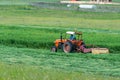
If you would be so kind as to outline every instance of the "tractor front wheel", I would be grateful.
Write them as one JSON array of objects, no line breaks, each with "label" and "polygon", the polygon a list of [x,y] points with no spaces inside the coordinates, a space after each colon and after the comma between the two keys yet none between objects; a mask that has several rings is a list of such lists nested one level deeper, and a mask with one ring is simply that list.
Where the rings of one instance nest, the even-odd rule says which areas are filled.
[{"label": "tractor front wheel", "polygon": [[53,52],[57,52],[57,50],[56,46],[52,46],[54,47],[51,47],[51,51]]},{"label": "tractor front wheel", "polygon": [[73,46],[71,42],[65,42],[63,45],[63,50],[65,53],[69,53],[73,51]]}]

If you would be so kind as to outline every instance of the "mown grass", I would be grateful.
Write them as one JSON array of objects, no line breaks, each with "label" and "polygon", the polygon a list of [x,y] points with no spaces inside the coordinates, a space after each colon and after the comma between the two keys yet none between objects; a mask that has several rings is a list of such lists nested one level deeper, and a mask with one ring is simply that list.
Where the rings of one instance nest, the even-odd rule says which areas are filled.
[{"label": "mown grass", "polygon": [[[55,69],[50,70],[48,69],[44,69],[40,67],[32,66],[27,66],[18,64],[16,65],[10,65],[3,63],[1,63],[0,66],[0,79],[3,80],[62,80],[60,79],[64,80],[68,79],[66,80],[82,80],[80,79],[89,80],[87,79],[92,80],[119,80],[119,78],[111,77],[103,77],[98,75],[94,76],[96,75],[89,75],[91,74],[87,75],[87,74],[85,75],[78,72],[69,72],[58,70],[53,70]],[[9,70],[6,71],[6,67],[8,69],[9,67]]]},{"label": "mown grass", "polygon": [[[111,78],[111,80],[115,79],[115,80],[119,79],[120,74],[119,63],[120,57],[119,59],[119,54],[113,55],[115,54],[104,54],[100,55],[84,54],[77,54],[79,53],[73,54],[55,53],[49,52],[49,50],[43,49],[34,49],[22,48],[8,47],[4,46],[0,46],[0,51],[1,49],[0,56],[0,61],[10,65],[1,64],[1,68],[2,68],[0,72],[1,73],[5,70],[4,74],[0,74],[1,77],[4,78],[3,75],[6,76],[7,76],[7,78],[17,79],[18,78],[22,79],[23,77],[26,78],[33,79],[35,76],[35,79],[43,78],[47,76],[51,77],[49,80],[52,80],[51,78],[53,78],[53,80],[56,80],[56,78],[59,80],[59,79],[57,76],[61,76],[61,78],[67,78],[71,80],[76,79],[80,79],[81,78],[87,80],[90,78],[90,80],[91,80],[94,78],[98,80],[104,79],[102,80],[108,80],[108,78]],[[4,69],[6,69],[6,67],[11,68],[7,71]],[[40,74],[44,76],[39,76]],[[94,76],[95,74],[96,76],[96,77]],[[85,78],[84,76],[85,73]],[[55,75],[56,74],[56,77]],[[72,75],[69,75],[70,74]],[[31,75],[33,76],[30,76]],[[77,76],[79,77],[76,77]],[[73,79],[72,78],[73,76]],[[113,77],[115,78],[112,78]]]}]

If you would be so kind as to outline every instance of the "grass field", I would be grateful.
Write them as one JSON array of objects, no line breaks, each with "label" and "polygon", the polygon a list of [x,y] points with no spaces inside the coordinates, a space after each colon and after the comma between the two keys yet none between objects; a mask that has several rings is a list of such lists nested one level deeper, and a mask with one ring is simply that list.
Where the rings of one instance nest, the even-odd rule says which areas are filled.
[{"label": "grass field", "polygon": [[[97,12],[85,12],[73,11],[59,10],[40,8],[32,6],[26,5],[0,5],[0,80],[55,80],[90,80],[119,80],[120,78],[120,57],[119,59],[120,53],[120,26],[119,28],[120,22],[120,14],[117,12],[112,13],[108,12],[109,13]],[[63,52],[59,51],[58,53],[54,53],[50,52],[50,47],[55,44],[53,44],[53,41],[58,38],[61,32],[65,33],[65,32],[69,30],[73,30],[82,31],[83,33],[83,39],[85,40],[86,44],[93,44],[97,46],[104,47],[106,47],[110,49],[110,54],[95,55],[78,53],[72,54],[64,54]]]},{"label": "grass field", "polygon": [[[14,45],[18,46],[18,44],[22,46],[30,47],[34,47],[38,48],[42,46],[43,47],[51,47],[53,44],[53,42],[57,37],[58,39],[61,32],[65,33],[68,30],[75,30],[82,31],[84,36],[82,37],[84,38],[86,43],[91,44],[99,45],[102,46],[106,46],[110,48],[114,48],[113,47],[119,50],[119,33],[120,35],[119,31],[120,27],[119,28],[120,23],[119,22],[120,14],[118,13],[105,13],[87,12],[68,11],[63,10],[63,13],[60,12],[62,11],[56,10],[51,10],[38,8],[37,11],[35,7],[27,6],[1,6],[1,10],[0,14],[2,14],[1,19],[0,25],[1,25],[0,29],[2,30],[0,37],[0,42],[3,44]],[[5,38],[2,36],[6,36]],[[7,12],[6,10],[7,8]],[[52,39],[51,37],[52,35]]]},{"label": "grass field", "polygon": [[[119,60],[120,62],[119,54],[114,55],[114,54],[97,55],[87,54],[89,55],[81,54],[71,54],[57,53],[55,54],[49,51],[50,50],[38,49],[18,48],[12,47],[0,46],[0,51],[1,49],[0,56],[0,61],[2,61],[2,63],[0,63],[0,78],[4,80],[25,80],[23,79],[28,80],[26,79],[33,80],[33,79],[40,80],[38,79],[42,80],[46,78],[46,80],[62,80],[60,79],[67,80],[65,79],[72,80],[76,80],[80,79],[89,80],[119,80],[120,73],[119,70]],[[7,69],[9,70],[6,70]]]}]

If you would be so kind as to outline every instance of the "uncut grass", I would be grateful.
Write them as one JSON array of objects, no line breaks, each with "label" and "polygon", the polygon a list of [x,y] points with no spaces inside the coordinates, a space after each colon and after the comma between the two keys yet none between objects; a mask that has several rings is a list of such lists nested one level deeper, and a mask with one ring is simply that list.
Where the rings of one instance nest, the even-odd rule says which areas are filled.
[{"label": "uncut grass", "polygon": [[[29,28],[27,27],[5,26],[1,26],[0,29],[1,30],[0,33],[0,44],[9,45],[19,47],[23,47],[40,48],[47,48],[51,49],[49,48],[54,45],[54,42],[55,40],[60,38],[60,34],[62,31],[63,35],[63,39],[65,35],[65,32],[70,29],[64,30],[64,28],[59,29],[58,27],[58,29],[54,28],[31,28],[33,27]],[[107,33],[107,31],[103,33],[102,31],[102,33],[98,31],[99,32],[90,32],[86,30],[88,29],[84,29],[82,30],[86,32],[83,32],[83,40],[84,40],[86,44],[92,44],[99,47],[105,47],[109,48],[111,52],[115,52],[120,51],[119,46],[120,48],[119,44],[120,46],[119,42],[120,42],[119,36],[120,37],[119,33],[111,33],[108,31]]]},{"label": "uncut grass", "polygon": [[[39,47],[37,48],[43,47],[41,48],[49,46],[49,42],[50,44],[53,43],[53,40],[56,35],[55,32],[53,32],[50,28],[49,32],[48,30],[36,29],[26,28],[12,27],[6,27],[8,28],[4,27],[0,27],[1,28],[1,32],[0,33],[1,33],[0,38],[1,36],[1,44],[15,45],[18,46],[16,45],[20,46],[19,45],[23,46],[21,45],[28,47],[37,47],[35,48]],[[51,37],[52,35],[52,39]]]},{"label": "uncut grass", "polygon": [[[119,79],[120,73],[119,63],[120,59],[119,56],[120,54],[104,54],[100,55],[84,54],[71,54],[57,53],[53,53],[48,50],[44,49],[37,49],[19,48],[3,46],[0,46],[1,51],[0,54],[0,61],[10,65],[14,67],[16,67],[14,64],[19,65],[23,65],[23,67],[26,66],[30,66],[27,70],[30,71],[32,66],[33,69],[32,70],[34,73],[34,66],[39,68],[36,68],[38,71],[40,67],[40,70],[46,70],[47,69],[49,73],[49,69],[52,74],[51,70],[55,70],[55,73],[59,71],[64,73],[68,73],[68,74],[72,72],[72,73],[74,73],[67,77],[72,78],[69,76],[74,76],[82,74],[91,75],[101,75],[103,77],[109,77],[111,76],[116,78],[114,79]],[[18,68],[17,69],[15,68],[16,71],[18,69],[18,70],[17,74],[14,74],[15,76],[20,73],[18,73],[21,67],[18,66]],[[10,70],[14,72],[13,68],[12,70],[11,68]],[[64,77],[67,75],[60,75]],[[23,71],[27,72],[26,71],[26,70],[22,70]],[[27,77],[27,75],[22,75],[25,76]],[[6,70],[5,73],[7,74]],[[3,70],[4,69],[0,69],[1,70]],[[27,73],[26,73],[26,74],[30,75]],[[54,71],[53,73],[54,75]],[[3,75],[2,73],[1,75]],[[30,67],[30,70],[29,69]],[[0,71],[1,72],[3,71]],[[39,71],[36,74],[38,73]],[[93,76],[92,77],[93,79]]]}]

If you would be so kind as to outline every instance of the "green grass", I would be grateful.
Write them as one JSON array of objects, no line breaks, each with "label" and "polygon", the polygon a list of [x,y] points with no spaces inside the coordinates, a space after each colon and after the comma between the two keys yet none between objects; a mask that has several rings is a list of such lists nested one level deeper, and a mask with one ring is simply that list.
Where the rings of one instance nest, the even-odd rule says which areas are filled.
[{"label": "green grass", "polygon": [[[1,26],[0,29],[1,30],[0,35],[0,43],[2,44],[14,46],[20,47],[24,47],[39,48],[49,48],[54,45],[53,42],[54,40],[59,38],[61,32],[63,32],[65,34],[66,31],[70,29],[68,28],[67,27],[65,31],[64,28],[59,29],[59,28],[57,29],[49,27],[50,28],[42,28],[40,27],[36,28],[30,27],[32,28],[25,27],[19,26],[21,27],[13,26]],[[111,53],[112,52],[116,52],[117,49],[118,53],[120,51],[119,46],[120,48],[119,44],[120,46],[119,42],[120,42],[119,36],[120,38],[119,34],[120,34],[119,32],[113,32],[111,35],[111,32],[107,31],[101,30],[101,33],[100,30],[93,30],[93,33],[90,29],[91,32],[90,33],[88,29],[84,29],[80,28],[80,29],[77,30],[83,31],[83,39],[85,40],[86,44],[91,44],[101,47],[106,47],[110,48]]]},{"label": "green grass", "polygon": [[[120,23],[119,24],[120,14],[118,13],[104,13],[90,12],[86,12],[72,11],[59,10],[55,10],[43,9],[29,6],[0,6],[1,12],[0,11],[1,17],[0,15],[1,19],[1,20],[0,24],[7,25],[29,25],[47,27],[49,26],[54,27],[60,27],[79,28],[83,27],[81,28],[88,28],[99,29],[116,30],[120,29],[119,27]],[[99,23],[100,21],[101,23],[101,24]],[[60,12],[62,11],[62,13]],[[69,23],[71,24],[68,24]],[[114,26],[116,27],[113,27]]]},{"label": "green grass", "polygon": [[69,11],[61,10],[62,11],[57,10],[42,9],[40,8],[36,9],[36,7],[28,6],[0,6],[1,12],[0,11],[1,16],[0,27],[1,32],[0,33],[0,43],[2,44],[15,46],[19,47],[23,47],[42,48],[49,48],[53,45],[53,41],[58,38],[61,32],[65,33],[67,31],[73,30],[82,31],[83,33],[83,38],[87,44],[93,44],[102,47],[106,47],[110,48],[110,51],[113,52],[118,52],[120,51],[119,46],[120,39],[118,38],[120,37],[119,34],[120,26],[119,28],[120,22],[119,24],[120,18],[120,14],[118,13],[110,13],[90,12],[85,12]]},{"label": "green grass", "polygon": [[[89,77],[91,80],[94,78],[98,79],[96,80],[102,80],[100,79],[107,80],[110,78],[115,80],[119,79],[120,74],[119,63],[120,57],[119,59],[119,54],[104,54],[100,55],[84,54],[77,54],[79,53],[73,54],[55,53],[49,52],[49,50],[41,49],[34,49],[22,48],[8,47],[4,46],[0,46],[1,51],[0,54],[0,61],[4,62],[6,64],[1,64],[0,68],[0,76],[2,77],[3,75],[6,76],[5,78],[17,79],[18,78],[22,79],[23,77],[33,79],[34,77],[38,80],[39,78],[43,78],[47,76],[48,74],[48,77],[52,77],[48,80],[56,80],[56,78],[59,80],[60,75],[62,79],[67,78],[71,80],[75,79],[74,78],[78,79],[82,78],[83,79],[88,80]],[[8,68],[10,69],[8,70],[4,72],[4,71],[7,67]],[[39,75],[43,75],[44,76],[39,76]],[[70,78],[73,77],[73,79]],[[75,77],[78,76],[80,77]],[[58,73],[59,72],[61,73]],[[31,75],[33,76],[30,76]],[[97,76],[94,76],[95,75]],[[51,79],[52,78],[54,79]]]},{"label": "green grass", "polygon": [[[120,57],[119,59],[120,53],[120,48],[119,50],[120,44],[120,38],[119,40],[120,34],[120,26],[119,28],[120,22],[120,14],[116,12],[115,13],[91,12],[68,11],[64,10],[44,9],[26,5],[17,6],[13,5],[9,6],[1,5],[0,8],[0,63],[1,61],[0,68],[0,79],[3,80],[27,80],[29,77],[29,80],[38,79],[38,80],[42,79],[51,80],[62,80],[60,79],[67,80],[65,79],[72,80],[80,80],[78,79],[87,80],[119,80],[120,72],[119,63],[120,65]],[[83,33],[83,38],[87,44],[92,44],[96,45],[100,47],[105,47],[109,48],[111,53],[109,54],[96,55],[88,54],[64,54],[63,52],[59,51],[58,53],[54,53],[50,52],[50,47],[55,44],[53,44],[53,41],[58,38],[61,32],[65,33],[65,32],[69,30],[73,30],[82,31]],[[3,45],[8,45],[6,46],[1,46]],[[35,49],[30,49],[32,48],[37,48]]]},{"label": "green grass", "polygon": [[[69,72],[58,70],[54,70],[44,69],[40,67],[32,66],[18,65],[20,64],[14,65],[10,65],[3,63],[1,63],[0,66],[0,80],[45,80],[43,79],[48,80],[62,80],[60,79],[64,80],[68,79],[66,80],[82,80],[80,79],[84,80],[82,79],[87,80],[119,80],[119,78],[111,77],[103,77],[98,75],[94,76],[96,75],[92,75],[88,74],[90,75],[85,75],[78,72]],[[8,68],[10,69],[6,71],[6,68]]]}]

